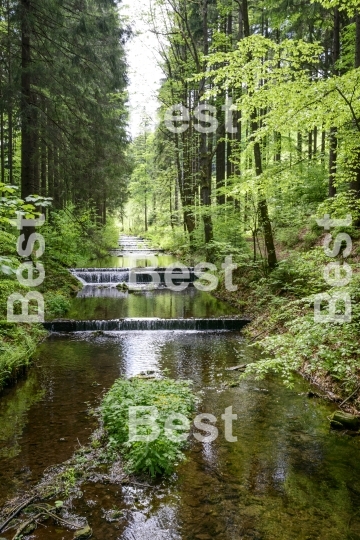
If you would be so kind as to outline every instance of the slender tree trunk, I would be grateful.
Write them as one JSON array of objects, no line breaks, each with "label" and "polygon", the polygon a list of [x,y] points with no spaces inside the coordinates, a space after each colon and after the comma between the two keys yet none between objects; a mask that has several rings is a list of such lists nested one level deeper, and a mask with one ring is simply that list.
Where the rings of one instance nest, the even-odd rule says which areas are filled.
[{"label": "slender tree trunk", "polygon": [[[204,228],[205,244],[209,244],[213,238],[213,229],[211,213],[211,166],[209,162],[208,135],[205,133],[200,133],[200,169],[201,201],[203,208],[203,220]],[[208,0],[203,0],[203,30],[204,52],[205,57],[208,53]],[[200,97],[204,90],[202,81],[202,86],[200,90],[199,97]]]},{"label": "slender tree trunk", "polygon": [[355,51],[355,68],[359,68],[360,66],[360,13],[358,12],[357,11],[355,19],[356,25],[356,32]]},{"label": "slender tree trunk", "polygon": [[336,193],[336,188],[335,184],[337,168],[337,162],[336,164],[337,156],[337,146],[338,142],[337,135],[337,128],[335,127],[330,128],[329,141],[329,197],[334,197]]},{"label": "slender tree trunk", "polygon": [[297,135],[297,150],[299,162],[302,158],[302,151],[303,153],[302,144],[302,136],[301,132],[298,132]]},{"label": "slender tree trunk", "polygon": [[[276,253],[271,222],[269,216],[267,202],[263,188],[260,184],[258,187],[258,208],[264,233],[265,246],[267,250],[268,266],[270,270],[274,269],[277,263]],[[251,116],[251,135],[254,141],[254,158],[256,175],[259,177],[263,174],[261,148],[259,141],[254,140],[258,131],[258,121],[256,108],[254,110]],[[244,37],[250,37],[250,30],[248,8],[248,4],[247,0],[242,0],[244,28]]]},{"label": "slender tree trunk", "polygon": [[3,100],[3,96],[1,96],[1,105],[0,124],[0,128],[1,150],[1,179],[2,183],[5,183],[5,150],[4,129],[4,125]]},{"label": "slender tree trunk", "polygon": [[9,89],[8,104],[8,159],[9,181],[10,184],[13,184],[13,118],[12,83],[12,72],[11,49],[11,34],[10,11],[10,4],[9,0],[7,0],[7,17],[8,29],[7,27],[8,35],[8,85]]},{"label": "slender tree trunk", "polygon": [[[21,190],[22,198],[24,199],[35,192],[34,166],[35,152],[33,130],[35,124],[34,115],[34,107],[31,86],[31,25],[32,7],[31,0],[21,0]],[[26,243],[31,234],[34,232],[34,228],[27,227],[23,229]]]},{"label": "slender tree trunk", "polygon": [[54,175],[54,206],[57,210],[62,208],[62,200],[60,171],[59,148],[57,144],[54,147],[53,157],[54,165],[53,171]]},{"label": "slender tree trunk", "polygon": [[39,137],[38,114],[38,110],[36,106],[37,105],[35,96],[31,96],[33,97],[33,116],[34,124],[32,132],[33,132],[33,155],[32,164],[33,186],[33,194],[39,194],[40,188],[40,181],[39,158],[40,154],[39,153]]},{"label": "slender tree trunk", "polygon": [[[218,138],[222,139],[217,143],[216,154],[216,185],[218,191],[224,189],[225,185],[225,138],[224,140],[225,133],[222,128]],[[225,193],[217,193],[217,204],[221,205],[225,204]],[[222,124],[224,120],[221,115],[219,119],[220,124]]]},{"label": "slender tree trunk", "polygon": [[316,126],[315,125],[313,132],[313,154],[315,158],[317,154],[317,139],[318,131]]},{"label": "slender tree trunk", "polygon": [[[269,216],[267,203],[264,191],[261,185],[258,186],[258,204],[259,214],[264,232],[264,237],[268,258],[268,266],[270,270],[274,269],[277,263],[276,253],[271,222]],[[255,140],[254,147],[254,158],[256,175],[259,177],[263,174],[261,148],[260,143]],[[257,134],[258,128],[257,113],[255,109],[252,115],[252,132],[253,136]]]},{"label": "slender tree trunk", "polygon": [[43,196],[47,196],[47,149],[46,144],[44,138],[44,136],[41,137],[40,148],[40,194]]},{"label": "slender tree trunk", "polygon": [[312,142],[312,135],[313,135],[312,131],[308,133],[308,160],[311,161],[312,159],[312,149],[313,151]]},{"label": "slender tree trunk", "polygon": [[326,142],[326,132],[323,128],[322,130],[321,139],[321,162],[324,163],[325,163]]},{"label": "slender tree trunk", "polygon": [[[334,197],[336,194],[336,188],[335,183],[337,171],[337,150],[338,146],[337,131],[337,127],[331,127],[329,135],[329,197]],[[332,59],[334,71],[337,76],[338,73],[336,63],[340,57],[340,15],[339,11],[336,7],[334,11],[333,44],[333,57]]]},{"label": "slender tree trunk", "polygon": [[48,196],[53,198],[53,200],[55,195],[54,190],[54,154],[52,142],[49,142],[47,149],[48,172]]},{"label": "slender tree trunk", "polygon": [[282,144],[281,137],[281,133],[277,132],[274,133],[275,145],[275,152],[274,161],[277,162],[281,162],[281,150]]}]

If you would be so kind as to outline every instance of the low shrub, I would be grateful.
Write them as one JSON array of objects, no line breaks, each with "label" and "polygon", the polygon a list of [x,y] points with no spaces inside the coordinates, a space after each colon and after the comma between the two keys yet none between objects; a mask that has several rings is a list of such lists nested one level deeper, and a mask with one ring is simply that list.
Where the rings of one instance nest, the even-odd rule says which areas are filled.
[{"label": "low shrub", "polygon": [[[154,476],[158,474],[169,474],[173,471],[176,464],[183,460],[185,456],[182,451],[186,445],[185,441],[169,440],[164,431],[164,421],[172,414],[180,414],[189,418],[194,408],[195,402],[195,397],[190,388],[191,383],[187,381],[175,381],[170,379],[152,380],[146,380],[138,378],[130,380],[118,379],[105,397],[102,404],[102,415],[109,439],[109,446],[120,451],[125,459],[127,470],[135,473],[146,472]],[[150,442],[129,440],[129,407],[156,407],[158,412],[156,423],[159,429],[160,433],[156,440]],[[138,426],[139,435],[151,435],[151,429],[147,426]]]},{"label": "low shrub", "polygon": [[61,317],[66,314],[66,312],[71,308],[71,303],[69,299],[60,291],[50,292],[45,295],[45,311],[46,317],[52,318],[53,317]]},{"label": "low shrub", "polygon": [[39,341],[47,335],[43,328],[39,325],[24,325],[9,323],[5,321],[0,321],[0,390],[4,387],[8,380],[16,378],[19,371],[24,367],[29,365],[31,357],[35,351]]}]

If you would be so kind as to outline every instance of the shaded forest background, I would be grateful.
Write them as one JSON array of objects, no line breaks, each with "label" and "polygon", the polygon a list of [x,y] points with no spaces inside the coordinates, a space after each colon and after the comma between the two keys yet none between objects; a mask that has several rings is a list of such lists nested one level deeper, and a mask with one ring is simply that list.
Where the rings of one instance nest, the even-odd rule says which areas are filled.
[{"label": "shaded forest background", "polygon": [[[151,133],[145,116],[142,134],[133,142],[134,170],[130,187],[132,206],[126,227],[152,232],[153,238],[166,244],[163,231],[168,232],[168,246],[175,233],[175,244],[189,244],[192,250],[204,249],[210,259],[220,250],[251,247],[255,261],[260,258],[268,269],[274,269],[279,259],[276,250],[292,248],[305,234],[308,248],[318,237],[313,217],[316,212],[352,213],[354,226],[359,223],[360,169],[359,109],[360,19],[358,2],[323,1],[307,3],[267,0],[261,2],[246,0],[164,0],[155,3],[147,19],[157,37],[164,76],[159,94],[162,120],[166,120],[167,110],[178,103],[184,105],[190,113],[185,120],[186,129],[173,133],[162,121],[156,131]],[[202,133],[215,119],[206,120],[206,105],[216,107],[216,133]],[[231,117],[225,111],[226,99],[233,102]],[[202,119],[196,110],[202,106]],[[185,123],[172,124],[179,127]]]},{"label": "shaded forest background", "polygon": [[120,23],[116,1],[110,0],[5,0],[0,3],[0,45],[1,49],[0,80],[0,106],[1,182],[21,186],[21,198],[36,195],[53,198],[53,209],[62,209],[71,204],[83,209],[91,207],[99,222],[105,224],[107,213],[121,207],[125,199],[127,166],[126,155],[127,133],[126,87],[127,83],[124,44],[130,31]]}]

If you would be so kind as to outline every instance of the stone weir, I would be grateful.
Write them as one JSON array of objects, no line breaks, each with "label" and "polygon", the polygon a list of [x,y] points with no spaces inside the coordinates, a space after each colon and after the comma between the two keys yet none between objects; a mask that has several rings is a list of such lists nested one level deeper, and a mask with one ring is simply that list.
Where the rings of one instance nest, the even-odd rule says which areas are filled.
[{"label": "stone weir", "polygon": [[137,318],[126,318],[126,319],[77,321],[78,320],[58,320],[44,323],[44,328],[51,332],[64,333],[83,332],[106,331],[112,332],[125,331],[142,331],[147,330],[156,331],[160,330],[203,331],[239,331],[251,321],[249,319],[241,318],[217,318],[199,319],[195,318],[185,319]]},{"label": "stone weir", "polygon": [[182,283],[193,283],[197,278],[194,272],[194,268],[187,268],[187,275],[180,269],[175,268],[173,269],[147,267],[149,268],[86,268],[72,269],[71,272],[83,285],[92,285],[96,286],[131,282],[135,284],[148,284],[153,282],[161,285],[166,286],[166,276],[168,279],[168,283],[170,283],[170,277],[174,285],[178,285]]}]

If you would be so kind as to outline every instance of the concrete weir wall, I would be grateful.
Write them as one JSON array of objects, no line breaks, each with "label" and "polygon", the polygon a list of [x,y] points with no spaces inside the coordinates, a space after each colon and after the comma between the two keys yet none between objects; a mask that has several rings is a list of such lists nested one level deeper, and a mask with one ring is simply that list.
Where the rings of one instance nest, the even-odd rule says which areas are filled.
[{"label": "concrete weir wall", "polygon": [[192,331],[190,330],[205,331],[239,331],[251,321],[247,319],[225,318],[197,319],[172,319],[150,318],[140,318],[132,319],[97,320],[80,321],[72,320],[62,320],[47,322],[44,325],[46,329],[52,332],[69,333],[73,332],[100,331],[114,331],[173,330]]}]

